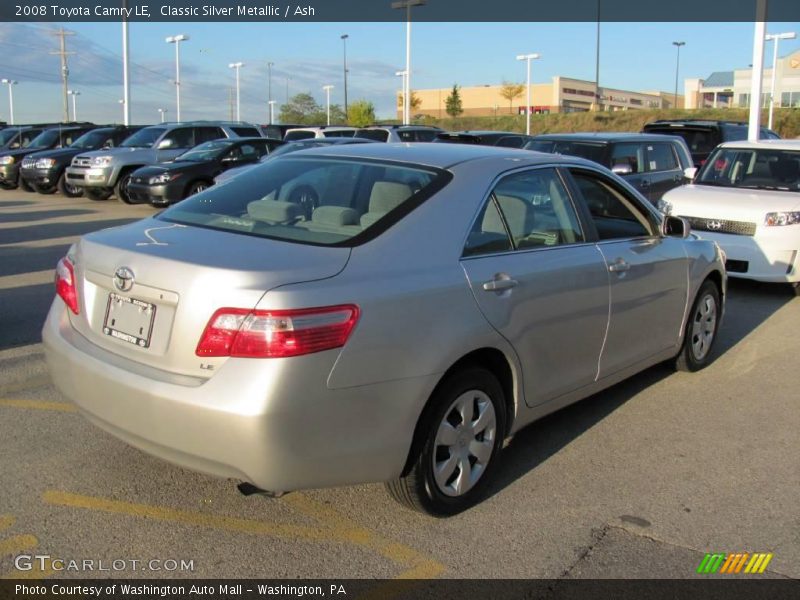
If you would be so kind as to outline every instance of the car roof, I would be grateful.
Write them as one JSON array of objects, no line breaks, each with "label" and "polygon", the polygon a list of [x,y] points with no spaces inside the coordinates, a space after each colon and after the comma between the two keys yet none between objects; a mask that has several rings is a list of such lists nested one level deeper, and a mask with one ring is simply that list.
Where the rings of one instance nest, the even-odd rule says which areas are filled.
[{"label": "car roof", "polygon": [[352,144],[345,147],[335,146],[311,148],[303,152],[303,157],[316,156],[346,156],[350,158],[374,159],[404,162],[446,169],[464,162],[483,159],[512,160],[521,164],[517,166],[558,163],[583,164],[596,167],[596,163],[575,157],[550,154],[511,148],[501,148],[490,146],[459,144],[433,144],[421,142],[411,143],[392,143]]},{"label": "car roof", "polygon": [[678,136],[659,134],[653,134],[630,132],[585,132],[583,133],[575,133],[545,134],[534,136],[534,140],[582,140],[598,142],[602,143],[616,141],[661,141],[677,139]]},{"label": "car roof", "polygon": [[484,137],[489,136],[520,136],[525,137],[526,134],[520,134],[522,133],[504,131],[482,130],[466,130],[464,131],[455,131],[443,132],[438,135],[443,136],[480,136]]},{"label": "car roof", "polygon": [[800,151],[800,139],[793,140],[781,139],[771,139],[767,140],[752,141],[746,140],[725,142],[719,145],[720,147],[729,148],[760,149],[796,150]]}]

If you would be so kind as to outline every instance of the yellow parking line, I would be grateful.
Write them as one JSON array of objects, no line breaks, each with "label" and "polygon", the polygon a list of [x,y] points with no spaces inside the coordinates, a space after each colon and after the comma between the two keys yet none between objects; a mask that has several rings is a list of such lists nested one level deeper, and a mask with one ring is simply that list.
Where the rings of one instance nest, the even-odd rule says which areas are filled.
[{"label": "yellow parking line", "polygon": [[36,537],[32,535],[17,535],[6,539],[0,540],[0,556],[15,555],[21,553],[22,551],[34,548],[38,545],[38,541]]},{"label": "yellow parking line", "polygon": [[55,402],[31,400],[19,399],[0,399],[0,407],[9,407],[25,409],[57,411],[73,413],[77,412],[77,408],[72,404],[65,402]]},{"label": "yellow parking line", "polygon": [[254,520],[141,504],[80,495],[58,491],[46,491],[43,495],[43,500],[50,504],[86,509],[145,518],[160,521],[167,521],[212,528],[235,532],[291,538],[299,538],[313,540],[330,540],[331,536],[316,528],[296,525],[272,523]]},{"label": "yellow parking line", "polygon": [[10,515],[0,515],[0,531],[7,529],[11,527],[15,521],[14,517]]}]

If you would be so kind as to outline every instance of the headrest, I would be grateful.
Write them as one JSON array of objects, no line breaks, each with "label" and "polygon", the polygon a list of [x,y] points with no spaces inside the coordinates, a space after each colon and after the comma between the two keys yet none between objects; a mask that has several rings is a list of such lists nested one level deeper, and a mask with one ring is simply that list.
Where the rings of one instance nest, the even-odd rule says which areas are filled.
[{"label": "headrest", "polygon": [[339,227],[349,225],[354,225],[358,224],[358,213],[353,209],[348,207],[330,206],[320,206],[313,211],[312,216],[312,223],[329,226]]},{"label": "headrest", "polygon": [[369,212],[376,212],[385,213],[390,211],[398,206],[412,195],[412,190],[410,186],[402,183],[387,181],[376,181],[373,185],[370,196],[369,203]]},{"label": "headrest", "polygon": [[247,208],[248,215],[254,219],[272,222],[286,222],[301,217],[303,213],[302,207],[295,203],[270,200],[259,200],[248,203]]}]

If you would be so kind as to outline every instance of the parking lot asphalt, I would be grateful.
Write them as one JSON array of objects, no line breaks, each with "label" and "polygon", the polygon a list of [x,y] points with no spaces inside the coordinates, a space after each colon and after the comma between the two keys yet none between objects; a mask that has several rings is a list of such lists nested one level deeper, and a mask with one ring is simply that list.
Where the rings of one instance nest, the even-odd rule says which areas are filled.
[{"label": "parking lot asphalt", "polygon": [[[706,552],[772,552],[774,556],[764,576],[800,578],[800,394],[797,377],[800,352],[800,300],[782,286],[733,281],[713,365],[698,374],[677,373],[661,365],[527,427],[508,443],[489,498],[468,512],[442,521],[409,512],[390,500],[380,484],[297,492],[275,499],[237,494],[235,482],[190,472],[148,456],[92,426],[53,388],[44,366],[39,331],[53,296],[53,266],[80,234],[151,215],[151,207],[1,191],[0,202],[0,576],[73,577],[556,578],[692,577]],[[21,554],[49,555],[53,560],[94,559],[95,571],[58,571],[50,561],[25,572],[15,570],[13,557]],[[98,571],[98,563],[125,560],[122,571]],[[192,570],[171,570],[169,560],[191,562]]]}]

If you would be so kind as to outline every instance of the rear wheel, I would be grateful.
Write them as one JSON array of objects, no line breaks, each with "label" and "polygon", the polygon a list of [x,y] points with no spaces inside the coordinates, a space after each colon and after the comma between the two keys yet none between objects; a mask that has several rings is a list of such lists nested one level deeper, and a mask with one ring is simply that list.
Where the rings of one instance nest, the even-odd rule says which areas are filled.
[{"label": "rear wheel", "polygon": [[800,282],[795,282],[791,284],[790,283],[792,292],[795,296],[800,296]]},{"label": "rear wheel", "polygon": [[90,199],[94,201],[104,201],[109,199],[112,194],[112,190],[108,188],[103,188],[86,187],[84,190],[85,195]]},{"label": "rear wheel", "polygon": [[72,198],[79,197],[83,195],[83,189],[80,187],[72,185],[66,180],[66,175],[62,173],[58,181],[57,186],[58,191],[65,197]]},{"label": "rear wheel", "polygon": [[389,494],[406,507],[435,516],[449,516],[465,510],[480,500],[499,459],[505,432],[506,412],[502,387],[492,373],[480,367],[471,367],[455,373],[442,383],[433,396],[429,408],[421,419],[413,463],[405,475],[386,484]]},{"label": "rear wheel", "polygon": [[34,187],[23,179],[20,172],[18,176],[17,182],[19,189],[23,190],[27,192],[33,192],[35,191]]},{"label": "rear wheel", "polygon": [[130,182],[132,172],[126,172],[120,176],[115,189],[115,194],[120,201],[126,204],[131,204],[132,202],[128,190],[128,185]]},{"label": "rear wheel", "polygon": [[696,371],[703,368],[710,363],[713,346],[716,340],[721,312],[720,296],[718,288],[713,282],[706,280],[700,288],[689,316],[686,326],[682,348],[675,361],[675,367],[682,371]]},{"label": "rear wheel", "polygon": [[199,193],[207,189],[212,186],[208,182],[204,181],[195,181],[190,184],[187,188],[186,197]]}]

